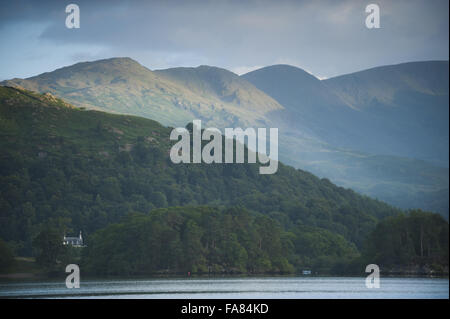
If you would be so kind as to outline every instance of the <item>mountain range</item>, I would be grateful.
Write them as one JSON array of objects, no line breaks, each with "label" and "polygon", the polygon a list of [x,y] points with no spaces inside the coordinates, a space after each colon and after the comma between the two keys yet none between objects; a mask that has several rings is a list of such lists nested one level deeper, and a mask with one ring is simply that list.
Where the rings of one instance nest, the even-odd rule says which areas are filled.
[{"label": "mountain range", "polygon": [[[310,173],[279,163],[277,174],[259,174],[258,164],[245,163],[223,164],[173,164],[168,155],[173,143],[169,138],[171,129],[151,120],[140,117],[80,109],[48,93],[44,94],[8,87],[0,87],[0,240],[6,241],[19,256],[31,256],[37,247],[35,238],[42,237],[52,229],[56,230],[56,242],[60,243],[64,233],[83,231],[92,270],[104,273],[103,263],[107,262],[120,274],[136,273],[133,269],[146,272],[188,267],[194,272],[187,260],[193,256],[203,265],[217,265],[218,272],[256,267],[260,271],[289,272],[306,267],[341,269],[362,252],[365,241],[379,222],[387,217],[402,215],[401,211],[381,202],[335,185]],[[158,255],[142,263],[148,252]],[[44,237],[48,246],[51,237]]]},{"label": "mountain range", "polygon": [[152,119],[168,126],[183,126],[195,119],[200,119],[207,125],[219,128],[230,127],[279,127],[280,160],[286,163],[329,179],[339,185],[345,186],[402,208],[421,208],[438,212],[447,217],[449,204],[448,187],[449,136],[448,121],[448,61],[413,62],[375,68],[324,80],[320,80],[302,69],[287,65],[273,65],[239,76],[227,70],[209,66],[201,66],[194,68],[175,68],[151,71],[130,58],[114,58],[98,61],[80,63],[26,79],[13,79],[1,82],[0,85],[20,87],[43,93],[49,92],[79,107],[140,116]]}]

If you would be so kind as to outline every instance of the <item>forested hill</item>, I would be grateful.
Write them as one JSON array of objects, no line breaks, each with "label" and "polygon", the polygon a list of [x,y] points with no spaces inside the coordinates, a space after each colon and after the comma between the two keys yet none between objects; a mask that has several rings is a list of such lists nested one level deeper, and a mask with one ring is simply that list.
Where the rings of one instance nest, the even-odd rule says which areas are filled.
[{"label": "forested hill", "polygon": [[228,127],[277,127],[279,131],[279,157],[283,163],[311,172],[317,176],[327,178],[337,185],[352,189],[400,208],[407,209],[420,208],[440,213],[448,219],[449,203],[448,136],[448,61],[416,62],[376,68],[321,81],[302,69],[287,65],[275,65],[258,69],[241,76],[215,66],[180,67],[163,70],[150,70],[131,58],[121,57],[78,63],[24,79],[17,78],[0,82],[0,85],[23,88],[42,93],[48,92],[79,107],[121,114],[134,115],[151,119],[168,126],[184,126],[194,118],[201,119],[204,124],[221,129]]},{"label": "forested hill", "polygon": [[[326,179],[320,179],[307,172],[280,164],[276,175],[259,175],[259,164],[173,164],[169,157],[171,128],[166,128],[154,121],[133,116],[117,115],[75,108],[49,94],[39,94],[15,88],[0,87],[0,237],[22,255],[33,255],[33,239],[44,230],[50,228],[57,229],[60,233],[72,234],[82,230],[88,243],[93,233],[113,223],[122,222],[136,213],[146,215],[154,209],[175,206],[189,206],[189,212],[199,205],[212,207],[205,210],[222,211],[234,207],[253,218],[265,216],[282,230],[310,234],[316,238],[315,242],[324,244],[319,255],[328,255],[326,248],[343,247],[336,256],[356,253],[381,218],[394,215],[399,212],[386,204],[334,185]],[[295,246],[295,238],[288,242]]]}]

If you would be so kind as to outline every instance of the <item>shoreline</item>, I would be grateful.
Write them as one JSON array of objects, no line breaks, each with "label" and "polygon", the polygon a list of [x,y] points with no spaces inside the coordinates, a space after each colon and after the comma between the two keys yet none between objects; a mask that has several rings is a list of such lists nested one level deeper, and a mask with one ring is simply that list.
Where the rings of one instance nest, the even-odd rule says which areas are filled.
[{"label": "shoreline", "polygon": [[[215,275],[193,274],[189,276],[185,275],[186,276],[174,274],[175,275],[156,275],[122,276],[118,275],[110,276],[103,276],[87,275],[81,276],[82,280],[89,281],[104,281],[117,280],[122,281],[131,280],[156,280],[171,279],[175,280],[204,279],[237,279],[278,278],[301,278],[305,279],[312,278],[365,278],[367,275],[347,275],[343,276],[322,274],[320,275],[311,275],[291,274],[287,275],[273,274],[256,274],[252,275],[244,274],[231,274]],[[62,280],[64,281],[67,274],[59,276],[46,276],[45,274],[25,273],[11,273],[7,274],[0,274],[0,283],[21,282],[53,282]],[[379,278],[397,278],[420,279],[449,279],[449,275],[422,275],[400,274],[385,274],[381,273]]]}]

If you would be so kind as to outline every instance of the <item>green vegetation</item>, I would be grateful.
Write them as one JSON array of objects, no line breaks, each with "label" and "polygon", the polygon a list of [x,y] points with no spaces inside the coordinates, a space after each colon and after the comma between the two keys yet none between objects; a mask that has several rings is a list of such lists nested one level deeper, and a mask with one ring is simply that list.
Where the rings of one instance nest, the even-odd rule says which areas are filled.
[{"label": "green vegetation", "polygon": [[14,79],[1,82],[2,85],[17,86],[42,93],[49,92],[79,107],[140,116],[156,120],[164,125],[183,126],[194,119],[201,119],[205,125],[221,128],[230,127],[279,127],[280,145],[280,160],[284,163],[306,170],[320,177],[326,177],[338,185],[352,189],[404,209],[417,208],[438,212],[448,219],[449,204],[448,135],[448,61],[417,62],[376,68],[321,81],[303,70],[289,65],[273,65],[239,76],[221,68],[206,66],[151,71],[130,58],[114,58],[90,62],[80,63],[25,79]]},{"label": "green vegetation", "polygon": [[[368,235],[382,218],[396,215],[401,212],[383,203],[334,185],[326,179],[320,179],[309,173],[280,164],[276,175],[262,175],[258,173],[259,164],[172,164],[168,154],[171,144],[169,140],[170,129],[143,118],[76,109],[49,94],[42,95],[19,89],[0,87],[0,236],[18,256],[36,256],[38,264],[50,271],[69,261],[78,260],[92,274],[141,274],[190,272],[261,273],[291,273],[306,267],[321,273],[338,273],[361,254]],[[75,234],[82,229],[87,248],[75,250],[61,248],[62,235]]]},{"label": "green vegetation", "polygon": [[1,239],[0,240],[0,273],[7,272],[12,270],[13,266],[15,266],[15,262],[13,253],[8,245]]},{"label": "green vegetation", "polygon": [[395,216],[389,217],[379,223],[373,232],[369,236],[364,252],[366,260],[370,259],[375,263],[382,266],[386,272],[390,271],[395,272],[410,272],[414,273],[415,268],[421,268],[423,272],[426,267],[435,272],[441,273],[448,272],[449,252],[449,225],[441,216],[420,211],[413,211],[406,215],[402,214]]},{"label": "green vegetation", "polygon": [[416,211],[385,218],[368,235],[361,250],[342,236],[322,228],[293,223],[284,228],[275,220],[261,214],[252,213],[242,208],[233,208],[221,210],[209,207],[187,207],[156,209],[147,214],[134,213],[124,218],[123,222],[111,225],[96,232],[91,238],[91,244],[84,252],[82,268],[87,272],[98,275],[184,274],[188,272],[204,274],[262,274],[266,273],[277,274],[299,273],[305,269],[312,269],[314,274],[355,275],[364,275],[365,266],[372,263],[378,264],[383,274],[424,275],[448,275],[448,256],[449,234],[448,224],[440,215]]},{"label": "green vegetation", "polygon": [[209,207],[177,207],[152,210],[149,214],[131,214],[121,223],[111,225],[95,233],[90,239],[90,245],[86,248],[83,267],[86,271],[104,275],[164,273],[256,273],[292,273],[305,267],[327,272],[337,262],[347,262],[358,254],[356,247],[340,236],[323,229],[293,224],[288,231],[283,230],[278,222],[261,214],[253,214],[242,208],[233,208],[221,210]]}]

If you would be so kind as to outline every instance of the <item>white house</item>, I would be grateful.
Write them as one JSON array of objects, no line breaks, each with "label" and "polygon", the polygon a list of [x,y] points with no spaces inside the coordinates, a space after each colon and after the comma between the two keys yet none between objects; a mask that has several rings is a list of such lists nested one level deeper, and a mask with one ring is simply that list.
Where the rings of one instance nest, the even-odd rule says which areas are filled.
[{"label": "white house", "polygon": [[82,235],[82,233],[80,230],[79,237],[68,237],[64,236],[63,241],[63,245],[70,245],[74,247],[84,247]]}]

